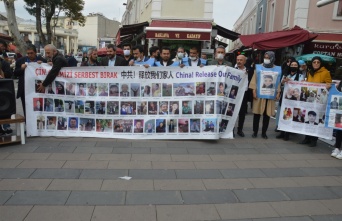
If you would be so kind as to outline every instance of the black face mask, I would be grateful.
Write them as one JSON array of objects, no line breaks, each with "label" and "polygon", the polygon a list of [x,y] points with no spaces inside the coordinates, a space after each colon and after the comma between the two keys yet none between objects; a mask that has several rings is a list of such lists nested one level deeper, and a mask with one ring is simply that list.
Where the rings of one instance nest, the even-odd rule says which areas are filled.
[{"label": "black face mask", "polygon": [[297,72],[298,71],[298,67],[290,67],[290,71],[293,72]]}]

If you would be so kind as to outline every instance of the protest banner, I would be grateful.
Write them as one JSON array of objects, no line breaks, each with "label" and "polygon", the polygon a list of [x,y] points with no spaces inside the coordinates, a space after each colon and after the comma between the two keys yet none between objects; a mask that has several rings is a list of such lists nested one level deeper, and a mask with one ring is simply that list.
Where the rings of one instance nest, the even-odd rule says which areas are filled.
[{"label": "protest banner", "polygon": [[63,68],[53,83],[47,87],[45,93],[36,92],[37,85],[44,80],[52,66],[45,64],[30,63],[25,72],[26,102],[27,124],[27,136],[66,136],[122,138],[131,139],[209,139],[232,138],[232,133],[238,114],[247,84],[247,75],[242,71],[229,67],[207,66],[202,68],[198,67],[153,67],[147,68],[134,66],[130,67],[95,67]]},{"label": "protest banner", "polygon": [[332,129],[325,127],[325,121],[326,113],[325,115],[328,97],[328,92],[326,88],[326,84],[313,83],[307,82],[290,81],[285,84],[282,103],[278,126],[279,130],[318,137],[328,139],[332,139]]},{"label": "protest banner", "polygon": [[340,92],[336,89],[336,85],[334,84],[333,84],[329,92],[328,102],[327,104],[326,113],[326,117],[325,126],[331,128],[339,130],[342,130],[342,92]]},{"label": "protest banner", "polygon": [[256,65],[257,83],[257,97],[260,98],[269,99],[273,99],[273,101],[276,97],[277,91],[281,76],[281,68],[280,66],[276,66],[272,68],[265,68],[264,66],[260,65]]}]

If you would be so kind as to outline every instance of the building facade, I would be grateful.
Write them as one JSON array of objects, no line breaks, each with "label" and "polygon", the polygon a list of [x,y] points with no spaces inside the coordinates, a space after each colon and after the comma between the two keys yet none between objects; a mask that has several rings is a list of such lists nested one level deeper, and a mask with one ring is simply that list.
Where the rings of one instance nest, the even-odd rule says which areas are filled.
[{"label": "building facade", "polygon": [[154,19],[182,20],[184,20],[213,21],[213,0],[152,0],[127,0],[125,13],[124,13],[121,21],[122,25],[127,25],[145,22],[145,21],[150,22]]},{"label": "building facade", "polygon": [[[78,46],[78,41],[77,43],[78,36],[78,32],[63,24],[63,25],[54,28],[53,32],[56,40],[56,47],[63,50],[68,53],[72,50],[77,50]],[[27,20],[17,17],[18,28],[20,33],[23,37],[25,41],[34,44],[37,48],[43,49],[44,45],[42,45],[36,30],[36,25],[35,21],[31,20]],[[0,18],[0,33],[9,34],[9,31],[7,21],[7,17],[6,13],[1,13]],[[46,33],[46,30],[43,25],[43,33]]]},{"label": "building facade", "polygon": [[[239,32],[244,35],[262,33],[266,33],[292,29],[293,27],[298,26],[312,33],[318,34],[318,37],[310,43],[303,43],[283,48],[281,52],[281,59],[290,56],[296,56],[305,53],[325,54],[336,58],[338,63],[340,63],[342,58],[342,0],[340,0],[322,7],[317,7],[317,1],[305,0],[249,0],[244,11],[240,17],[235,23],[233,31]],[[241,48],[242,44],[239,40],[234,43],[230,44],[230,50]],[[251,16],[256,13],[257,19],[255,19],[255,24],[251,25]],[[249,27],[254,25],[255,27],[254,31],[248,32],[245,27]],[[248,30],[254,30],[252,28]]]},{"label": "building facade", "polygon": [[198,48],[210,58],[212,58],[214,52],[213,48],[219,44],[227,45],[223,42],[220,42],[221,39],[226,38],[234,40],[238,38],[238,34],[224,28],[213,22],[213,0],[127,0],[125,13],[123,14],[122,21],[123,26],[120,30],[117,36],[119,46],[123,43],[140,44],[145,45],[146,49],[152,46],[169,46],[173,52],[180,46],[184,47],[187,52],[192,47]]},{"label": "building facade", "polygon": [[85,48],[84,52],[88,49],[85,49],[91,47],[103,48],[106,44],[115,42],[115,36],[120,26],[120,22],[113,20],[107,18],[100,13],[91,13],[86,16],[86,21],[84,26],[80,26],[77,21],[70,21],[70,19],[66,17],[60,17],[58,22],[66,28],[74,30],[78,32],[78,49],[81,50]]}]

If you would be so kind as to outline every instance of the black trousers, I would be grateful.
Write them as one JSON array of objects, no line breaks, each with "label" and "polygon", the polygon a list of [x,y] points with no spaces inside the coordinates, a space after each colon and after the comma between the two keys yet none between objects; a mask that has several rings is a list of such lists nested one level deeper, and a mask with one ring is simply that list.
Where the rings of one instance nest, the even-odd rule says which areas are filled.
[{"label": "black trousers", "polygon": [[248,91],[245,91],[245,92],[241,106],[239,113],[238,127],[238,131],[242,131],[243,129],[244,122],[245,120],[245,116],[247,112],[248,104],[247,105],[248,101]]},{"label": "black trousers", "polygon": [[306,135],[305,138],[306,140],[313,141],[317,141],[318,139],[318,137],[312,136],[310,136]]},{"label": "black trousers", "polygon": [[26,114],[25,99],[25,94],[21,95],[20,99],[21,97],[22,106],[24,114],[25,120],[26,118]]},{"label": "black trousers", "polygon": [[342,139],[342,130],[337,130],[336,133],[336,140],[335,147],[341,149],[342,145],[341,147]]},{"label": "black trousers", "polygon": [[[263,135],[265,135],[269,125],[270,118],[267,114],[267,108],[268,100],[266,100],[265,110],[263,114],[262,132]],[[254,114],[253,119],[253,128],[254,134],[257,134],[259,129],[259,123],[261,115],[262,114]]]}]

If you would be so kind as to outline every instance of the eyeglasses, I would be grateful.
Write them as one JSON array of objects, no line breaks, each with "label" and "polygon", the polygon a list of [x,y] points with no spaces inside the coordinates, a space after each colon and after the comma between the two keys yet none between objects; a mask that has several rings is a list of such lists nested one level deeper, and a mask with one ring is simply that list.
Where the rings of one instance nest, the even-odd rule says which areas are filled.
[{"label": "eyeglasses", "polygon": [[311,63],[316,64],[320,64],[322,62],[318,61],[314,61]]}]

